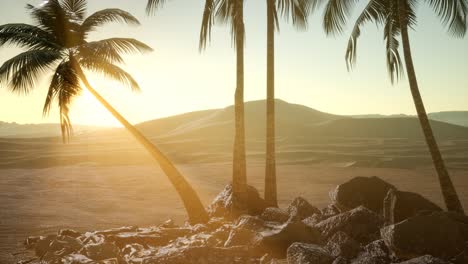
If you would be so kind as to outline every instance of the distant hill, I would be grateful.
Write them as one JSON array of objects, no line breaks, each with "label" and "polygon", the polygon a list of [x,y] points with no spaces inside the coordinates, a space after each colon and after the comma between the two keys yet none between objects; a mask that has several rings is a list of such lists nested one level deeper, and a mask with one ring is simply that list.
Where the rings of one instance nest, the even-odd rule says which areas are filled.
[{"label": "distant hill", "polygon": [[[1,122],[0,120],[0,137],[9,138],[32,138],[51,137],[55,137],[60,136],[60,124],[24,124]],[[80,134],[99,130],[104,128],[102,127],[81,125],[77,125],[73,127],[76,136]]]},{"label": "distant hill", "polygon": [[[463,126],[468,127],[468,111],[447,111],[443,112],[436,112],[427,114],[431,120],[443,122],[455,125]],[[349,117],[362,119],[369,118],[392,118],[417,117],[414,115],[408,115],[402,114],[388,115],[372,114],[367,115],[353,115]]]}]

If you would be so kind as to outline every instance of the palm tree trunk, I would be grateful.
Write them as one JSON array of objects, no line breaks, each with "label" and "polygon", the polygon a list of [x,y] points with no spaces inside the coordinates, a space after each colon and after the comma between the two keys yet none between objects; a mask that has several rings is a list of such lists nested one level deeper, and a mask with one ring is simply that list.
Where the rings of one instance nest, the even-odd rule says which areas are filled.
[{"label": "palm tree trunk", "polygon": [[208,222],[208,215],[200,199],[195,191],[186,179],[181,174],[170,160],[152,143],[137,129],[131,124],[106,101],[90,84],[80,66],[75,63],[75,68],[77,71],[80,78],[85,86],[94,97],[119,121],[151,155],[159,164],[161,168],[167,176],[182,200],[188,214],[190,224],[203,223]]},{"label": "palm tree trunk", "polygon": [[236,38],[237,72],[235,98],[235,135],[234,142],[233,165],[233,206],[232,210],[234,215],[238,215],[247,212],[247,189],[246,166],[245,128],[244,109],[244,44],[245,32],[243,20],[243,0],[235,0],[236,15],[235,22],[236,24]]},{"label": "palm tree trunk", "polygon": [[405,61],[409,83],[414,102],[422,129],[435,167],[438,175],[440,185],[447,209],[458,213],[464,214],[464,211],[451,179],[440,152],[438,145],[436,141],[427,115],[419,89],[412,58],[408,32],[407,13],[407,0],[399,0],[399,15],[403,47]]},{"label": "palm tree trunk", "polygon": [[265,179],[265,201],[271,206],[278,207],[277,198],[276,168],[275,149],[275,59],[275,17],[274,17],[276,8],[275,4],[275,0],[267,0],[267,89],[266,112],[266,156]]}]

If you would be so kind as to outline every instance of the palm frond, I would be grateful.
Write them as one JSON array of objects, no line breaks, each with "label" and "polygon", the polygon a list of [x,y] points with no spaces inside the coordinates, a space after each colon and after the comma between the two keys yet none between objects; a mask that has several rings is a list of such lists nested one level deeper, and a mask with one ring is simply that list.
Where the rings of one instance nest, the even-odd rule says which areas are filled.
[{"label": "palm frond", "polygon": [[81,65],[87,69],[103,75],[108,78],[112,79],[130,88],[134,91],[140,91],[139,85],[136,81],[130,74],[119,67],[113,64],[106,61],[90,57],[79,61]]},{"label": "palm frond", "polygon": [[156,10],[163,6],[168,0],[148,0],[146,8],[146,12],[149,16],[149,14],[153,14]]},{"label": "palm frond", "polygon": [[308,24],[308,17],[313,10],[323,1],[319,0],[277,0],[277,8],[280,14],[287,19],[291,19],[293,24],[297,27],[303,29],[307,28]]},{"label": "palm frond", "polygon": [[56,42],[55,36],[47,32],[36,26],[26,24],[18,23],[14,23],[10,24],[0,25],[0,47],[6,44],[11,44],[16,45],[22,48],[35,49],[52,49],[59,50],[60,46]]},{"label": "palm frond", "polygon": [[201,51],[206,48],[207,42],[211,41],[211,32],[214,21],[213,20],[215,13],[215,1],[213,0],[206,0],[205,3],[204,11],[202,21],[201,29],[200,33],[199,46],[200,51]]},{"label": "palm frond", "polygon": [[216,9],[216,17],[219,22],[224,24],[228,24],[231,29],[231,36],[234,49],[238,43],[237,39],[241,37],[245,39],[245,29],[243,15],[243,10],[244,0],[217,0]]},{"label": "palm frond", "polygon": [[403,72],[403,67],[399,52],[399,42],[397,38],[399,37],[401,32],[398,21],[396,18],[397,14],[393,13],[391,14],[395,16],[387,16],[387,19],[385,23],[384,32],[384,39],[386,42],[386,53],[387,69],[392,85],[396,81],[402,76]]},{"label": "palm frond", "polygon": [[43,113],[44,115],[48,115],[53,102],[57,101],[60,111],[60,119],[62,136],[64,143],[68,141],[71,136],[73,131],[71,122],[69,116],[70,107],[73,98],[80,94],[82,90],[79,81],[79,79],[69,60],[64,60],[58,66],[52,78],[44,106]]},{"label": "palm frond", "polygon": [[69,13],[76,17],[79,21],[83,20],[86,14],[87,5],[87,1],[85,0],[63,0],[62,3],[63,8]]},{"label": "palm frond", "polygon": [[83,34],[85,34],[95,29],[96,27],[104,25],[105,23],[116,22],[120,22],[132,25],[140,25],[140,23],[137,18],[136,18],[128,12],[120,9],[104,9],[93,14],[84,20],[81,26],[81,30]]},{"label": "palm frond", "polygon": [[119,63],[123,63],[123,58],[120,56],[125,53],[133,53],[138,52],[140,53],[151,52],[153,49],[144,43],[134,39],[128,38],[111,38],[98,41],[90,42],[80,46],[79,49],[79,55],[82,59],[90,56],[97,57],[109,62]]},{"label": "palm frond", "polygon": [[42,73],[49,69],[52,64],[62,57],[62,53],[51,50],[31,50],[22,53],[7,61],[0,67],[0,81],[8,82],[8,86],[13,92],[27,94],[31,89],[35,87],[37,79],[40,77],[40,73]]},{"label": "palm frond", "polygon": [[345,25],[354,5],[357,3],[357,0],[329,0],[325,7],[324,20],[323,26],[326,34],[342,33]]},{"label": "palm frond", "polygon": [[383,22],[385,18],[386,14],[384,7],[379,0],[371,0],[364,9],[363,11],[357,19],[348,42],[348,44],[345,57],[348,70],[349,70],[355,65],[357,56],[356,57],[357,51],[357,41],[360,36],[361,32],[360,28],[367,22],[374,22],[378,24]]},{"label": "palm frond", "polygon": [[465,0],[426,0],[428,3],[434,10],[441,20],[444,25],[448,27],[448,31],[454,36],[458,37],[462,37],[465,35],[467,28],[467,24],[468,2]]}]

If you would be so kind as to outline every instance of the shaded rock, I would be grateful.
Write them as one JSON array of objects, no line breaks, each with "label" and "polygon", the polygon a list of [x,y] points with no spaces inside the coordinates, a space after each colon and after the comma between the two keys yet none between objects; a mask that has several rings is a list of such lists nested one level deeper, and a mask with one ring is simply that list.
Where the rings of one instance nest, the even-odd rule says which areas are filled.
[{"label": "shaded rock", "polygon": [[302,220],[303,223],[310,226],[314,226],[320,222],[328,218],[323,217],[323,215],[319,214],[315,214]]},{"label": "shaded rock", "polygon": [[141,264],[216,264],[220,263],[225,264],[258,263],[258,258],[253,258],[249,255],[249,251],[244,247],[232,247],[228,248],[212,247],[188,247],[174,250],[161,249],[157,255],[144,258]]},{"label": "shaded rock", "polygon": [[362,205],[377,213],[381,213],[383,210],[383,201],[390,189],[396,189],[394,186],[384,181],[377,177],[356,177],[345,183],[338,185],[330,194],[332,201],[342,210],[352,209]]},{"label": "shaded rock", "polygon": [[337,232],[329,239],[326,248],[331,255],[336,258],[340,256],[349,259],[353,258],[359,253],[360,247],[359,243],[353,239],[349,237],[346,233],[342,232]]},{"label": "shaded rock", "polygon": [[[218,217],[231,218],[236,217],[231,214],[233,199],[233,195],[232,184],[229,184],[221,191],[210,205],[208,210],[210,217]],[[248,202],[247,206],[249,215],[260,215],[268,205],[260,196],[257,190],[253,186],[248,186]]]},{"label": "shaded rock", "polygon": [[339,231],[342,231],[358,242],[366,243],[371,241],[378,237],[378,232],[383,224],[383,219],[379,215],[362,206],[361,206],[350,211],[334,216],[322,221],[315,225],[321,232],[324,238],[329,238]]},{"label": "shaded rock", "polygon": [[349,263],[348,259],[341,257],[337,257],[333,262],[332,264],[347,264]]},{"label": "shaded rock", "polygon": [[464,250],[465,244],[461,229],[457,223],[453,220],[445,212],[431,212],[429,213],[421,213],[397,224],[391,225],[381,229],[381,235],[387,246],[394,255],[400,259],[409,259],[425,255],[430,255],[444,259],[448,259],[459,254]]},{"label": "shaded rock", "polygon": [[337,206],[333,204],[329,204],[329,205],[325,207],[320,210],[321,215],[323,218],[324,219],[340,214],[341,212]]},{"label": "shaded rock", "polygon": [[124,227],[116,228],[105,230],[94,232],[99,235],[99,234],[107,236],[112,235],[113,235],[126,232],[133,232],[137,231],[138,227],[134,226],[127,226],[129,227]]},{"label": "shaded rock", "polygon": [[259,234],[256,232],[248,229],[242,228],[236,228],[231,231],[224,245],[224,247],[228,247],[246,245],[251,246],[256,244],[259,240]]},{"label": "shaded rock", "polygon": [[288,264],[332,264],[333,260],[333,257],[329,255],[327,251],[318,245],[302,243],[293,243],[287,250],[287,256]]},{"label": "shaded rock", "polygon": [[266,221],[276,222],[283,223],[287,221],[290,217],[290,216],[287,211],[279,208],[273,207],[267,207],[260,216],[260,218]]},{"label": "shaded rock", "polygon": [[90,259],[83,255],[79,254],[71,254],[66,256],[65,256],[62,258],[60,263],[65,264],[79,264],[96,263],[94,261]]},{"label": "shaded rock", "polygon": [[94,244],[89,244],[85,245],[83,249],[79,252],[85,255],[91,259],[99,261],[118,257],[119,251],[119,249],[115,244],[107,242],[102,242],[104,243]]},{"label": "shaded rock", "polygon": [[364,247],[364,250],[359,254],[357,258],[354,259],[350,262],[353,264],[387,264],[391,262],[388,249],[385,244],[383,240],[378,240],[372,242]]},{"label": "shaded rock", "polygon": [[257,231],[265,230],[267,228],[266,225],[265,221],[260,218],[255,216],[244,215],[240,217],[239,218],[236,224],[236,228],[243,228],[252,230]]},{"label": "shaded rock", "polygon": [[401,264],[451,264],[451,262],[448,262],[444,260],[440,259],[434,257],[429,255],[424,255],[426,256],[423,256],[415,258],[402,262],[398,263]]},{"label": "shaded rock", "polygon": [[301,222],[288,221],[288,222],[282,225],[277,226],[272,229],[261,232],[261,246],[274,256],[282,258],[286,255],[286,251],[291,244],[295,242],[301,242],[306,243],[319,244],[323,243],[320,233],[315,227],[308,226]]},{"label": "shaded rock", "polygon": [[48,235],[50,236],[42,237],[42,236],[34,243],[34,247],[36,256],[41,257],[48,251],[51,243],[57,236],[55,235]]},{"label": "shaded rock", "polygon": [[42,257],[44,261],[49,262],[54,262],[64,256],[78,252],[83,246],[79,239],[66,236],[58,236],[50,243],[46,253]]},{"label": "shaded rock", "polygon": [[75,238],[77,238],[81,236],[81,233],[77,231],[70,229],[61,229],[60,231],[59,229],[58,235],[61,236],[67,236]]},{"label": "shaded rock", "polygon": [[176,228],[178,227],[175,223],[173,219],[169,219],[167,220],[158,227],[165,228]]},{"label": "shaded rock", "polygon": [[301,221],[302,220],[314,214],[319,214],[321,213],[319,209],[311,205],[308,201],[301,197],[296,197],[291,203],[288,207],[287,210],[288,213],[292,219]]},{"label": "shaded rock", "polygon": [[107,239],[108,241],[113,242],[120,248],[122,248],[129,244],[134,244],[134,243],[143,245],[148,246],[162,246],[167,245],[172,238],[158,234],[142,234],[133,232],[131,233],[122,233],[114,235],[108,236]]},{"label": "shaded rock", "polygon": [[391,224],[397,223],[402,221],[410,217],[415,216],[418,212],[423,211],[442,211],[442,209],[438,206],[417,193],[397,191],[398,190],[391,189],[386,196],[384,200],[384,205],[383,212],[386,223]]},{"label": "shaded rock", "polygon": [[24,245],[27,249],[31,249],[34,248],[39,241],[45,239],[45,237],[43,236],[30,236],[24,241]]}]

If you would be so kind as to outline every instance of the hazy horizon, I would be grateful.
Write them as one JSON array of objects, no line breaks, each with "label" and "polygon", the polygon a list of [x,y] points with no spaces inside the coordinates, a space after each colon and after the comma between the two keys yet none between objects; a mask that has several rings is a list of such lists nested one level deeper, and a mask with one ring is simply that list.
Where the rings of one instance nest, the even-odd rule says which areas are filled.
[{"label": "hazy horizon", "polygon": [[[232,48],[228,28],[216,25],[211,44],[201,55],[198,51],[198,38],[204,1],[181,2],[177,0],[171,1],[154,16],[146,16],[145,11],[146,1],[104,1],[90,1],[88,14],[104,8],[117,7],[127,10],[136,16],[143,24],[138,27],[109,25],[92,35],[91,40],[116,36],[138,38],[156,49],[152,54],[141,56],[129,56],[125,67],[141,85],[142,93],[133,94],[128,90],[116,86],[113,82],[90,75],[93,84],[130,122],[135,123],[192,111],[225,107],[232,104],[235,84],[235,53]],[[401,79],[397,85],[392,86],[389,80],[385,63],[384,45],[381,32],[373,25],[369,24],[362,29],[362,36],[359,41],[357,65],[352,72],[347,72],[344,56],[351,25],[347,27],[344,36],[326,37],[323,31],[321,20],[323,8],[311,16],[308,31],[297,31],[282,20],[281,31],[277,36],[276,63],[276,97],[289,102],[304,105],[321,111],[343,115],[380,114],[415,114],[414,107],[406,78]],[[410,35],[420,87],[428,112],[464,110],[468,96],[468,64],[463,62],[463,58],[468,58],[468,38],[460,39],[452,38],[447,34],[430,8],[422,3],[418,8],[419,24]],[[247,34],[245,59],[246,72],[245,101],[264,99],[266,92],[266,19],[264,1],[246,1],[245,21]],[[42,108],[45,98],[47,77],[30,96],[15,96],[0,86],[0,103],[7,111],[0,112],[0,121],[26,123],[58,123],[57,108],[46,118],[42,118]],[[98,125],[119,125],[89,94],[86,93],[75,101],[72,107],[71,117],[73,124]],[[25,7],[26,3],[40,4],[40,0],[23,0],[4,3],[6,12],[0,18],[0,24],[16,22],[31,22]],[[0,61],[4,61],[19,53],[18,48],[0,48]],[[365,2],[361,2],[354,13],[354,19]]]}]

